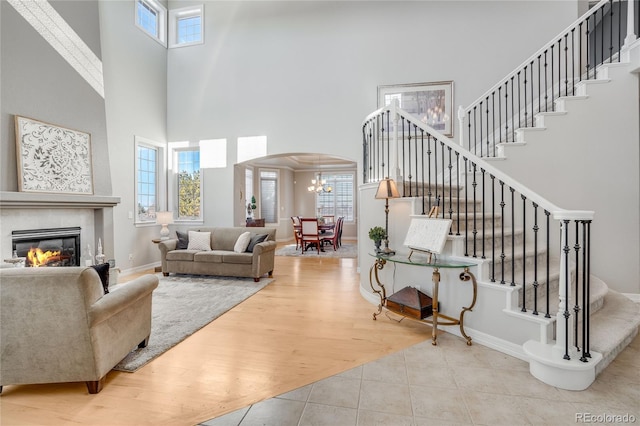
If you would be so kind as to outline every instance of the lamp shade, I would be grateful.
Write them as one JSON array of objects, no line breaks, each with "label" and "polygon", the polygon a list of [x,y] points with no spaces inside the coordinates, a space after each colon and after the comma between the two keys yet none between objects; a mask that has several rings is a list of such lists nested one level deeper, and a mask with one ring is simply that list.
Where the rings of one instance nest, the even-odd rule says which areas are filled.
[{"label": "lamp shade", "polygon": [[378,189],[375,196],[376,199],[378,199],[401,198],[394,180],[387,177],[380,181],[379,184]]},{"label": "lamp shade", "polygon": [[162,212],[157,212],[156,215],[156,223],[161,224],[172,224],[173,222],[173,212],[168,211],[164,211]]}]

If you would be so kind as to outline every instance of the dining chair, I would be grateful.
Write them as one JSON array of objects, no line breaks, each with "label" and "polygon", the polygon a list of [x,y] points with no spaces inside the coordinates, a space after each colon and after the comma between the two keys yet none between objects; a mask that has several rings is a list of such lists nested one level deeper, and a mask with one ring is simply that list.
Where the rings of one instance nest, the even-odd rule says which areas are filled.
[{"label": "dining chair", "polygon": [[339,246],[338,242],[340,233],[341,222],[340,217],[335,225],[334,230],[325,234],[322,234],[322,239],[321,239],[323,244],[326,242],[332,245],[335,252]]},{"label": "dining chair", "polygon": [[298,216],[292,216],[291,218],[293,227],[293,231],[296,243],[296,251],[300,245],[301,248],[303,246],[300,244],[301,240],[301,229],[300,220]]},{"label": "dining chair", "polygon": [[303,253],[308,249],[311,244],[315,244],[319,255],[321,248],[322,243],[319,236],[318,219],[316,218],[300,218],[301,228],[301,244]]},{"label": "dining chair", "polygon": [[342,231],[344,220],[344,216],[340,216],[337,220],[341,223],[340,224],[338,232],[338,247],[341,247],[342,243],[341,244]]}]

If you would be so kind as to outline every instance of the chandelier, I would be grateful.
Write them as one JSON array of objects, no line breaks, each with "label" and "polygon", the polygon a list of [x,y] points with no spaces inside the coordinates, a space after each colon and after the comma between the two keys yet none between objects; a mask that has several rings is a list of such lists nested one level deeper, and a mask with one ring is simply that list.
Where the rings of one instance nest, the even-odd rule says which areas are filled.
[{"label": "chandelier", "polygon": [[319,193],[324,192],[328,193],[332,192],[332,187],[329,185],[327,185],[326,179],[322,179],[321,173],[318,173],[316,179],[312,179],[311,181],[312,185],[311,185],[307,188],[309,192],[314,192]]}]

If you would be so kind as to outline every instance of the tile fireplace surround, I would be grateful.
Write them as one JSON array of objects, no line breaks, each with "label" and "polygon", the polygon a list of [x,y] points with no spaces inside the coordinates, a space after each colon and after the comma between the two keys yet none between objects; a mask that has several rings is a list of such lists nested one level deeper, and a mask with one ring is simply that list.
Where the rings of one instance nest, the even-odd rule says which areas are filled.
[{"label": "tile fireplace surround", "polygon": [[79,226],[81,230],[81,259],[86,253],[87,245],[90,243],[94,256],[98,238],[101,239],[107,259],[114,258],[114,247],[113,208],[120,203],[120,198],[112,196],[11,192],[0,192],[0,261],[12,257],[12,231],[39,228],[54,228]]}]

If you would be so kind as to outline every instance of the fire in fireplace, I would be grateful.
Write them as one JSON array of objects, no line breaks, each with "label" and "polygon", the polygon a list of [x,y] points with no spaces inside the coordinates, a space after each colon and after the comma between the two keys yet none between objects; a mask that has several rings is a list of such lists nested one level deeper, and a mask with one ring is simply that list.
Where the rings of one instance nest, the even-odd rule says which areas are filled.
[{"label": "fire in fireplace", "polygon": [[12,231],[12,247],[17,256],[26,258],[26,266],[34,267],[47,266],[80,266],[80,227],[65,228],[24,230]]}]

